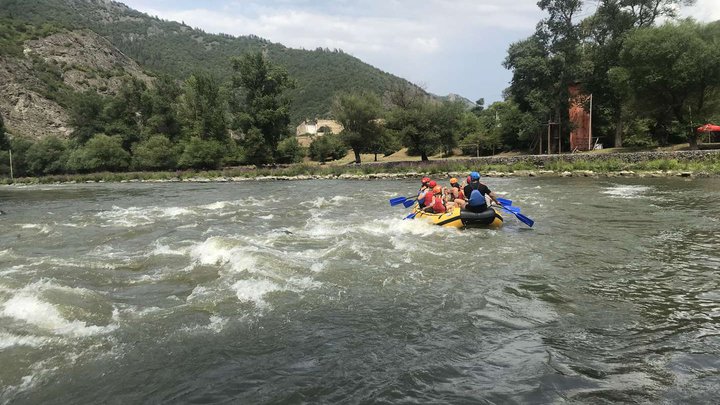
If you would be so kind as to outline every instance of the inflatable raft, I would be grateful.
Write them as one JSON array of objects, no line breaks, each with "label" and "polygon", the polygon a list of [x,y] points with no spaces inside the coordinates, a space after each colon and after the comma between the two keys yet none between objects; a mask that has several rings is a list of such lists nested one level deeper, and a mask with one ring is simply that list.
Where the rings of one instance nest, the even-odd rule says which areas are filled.
[{"label": "inflatable raft", "polygon": [[415,218],[428,221],[440,226],[459,228],[476,228],[480,227],[485,228],[500,228],[503,224],[503,218],[497,210],[489,208],[482,212],[476,213],[461,209],[456,207],[446,213],[438,214],[424,212],[419,210],[416,205],[414,209]]}]

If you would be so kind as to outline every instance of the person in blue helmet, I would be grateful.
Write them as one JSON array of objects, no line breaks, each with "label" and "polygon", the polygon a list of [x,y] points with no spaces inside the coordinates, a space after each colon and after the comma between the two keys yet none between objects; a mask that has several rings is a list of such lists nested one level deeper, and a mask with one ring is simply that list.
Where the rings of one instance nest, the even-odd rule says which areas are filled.
[{"label": "person in blue helmet", "polygon": [[464,187],[463,192],[467,201],[465,209],[469,211],[479,213],[484,211],[488,208],[485,196],[487,196],[494,202],[499,205],[495,195],[486,185],[480,182],[480,174],[474,170],[467,178],[467,185]]}]

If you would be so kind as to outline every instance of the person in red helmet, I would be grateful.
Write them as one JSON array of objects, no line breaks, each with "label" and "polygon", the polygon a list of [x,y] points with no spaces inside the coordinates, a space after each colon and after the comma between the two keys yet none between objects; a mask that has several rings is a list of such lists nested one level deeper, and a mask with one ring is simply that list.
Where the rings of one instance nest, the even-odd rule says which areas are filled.
[{"label": "person in red helmet", "polygon": [[431,188],[428,184],[433,181],[428,177],[423,177],[421,180],[421,187],[418,192],[416,199],[420,208],[424,208],[424,202],[426,195]]},{"label": "person in red helmet", "polygon": [[446,212],[445,202],[443,196],[443,190],[441,186],[437,185],[432,189],[432,195],[428,196],[431,198],[426,197],[425,202],[426,207],[423,209],[428,212],[441,213]]}]

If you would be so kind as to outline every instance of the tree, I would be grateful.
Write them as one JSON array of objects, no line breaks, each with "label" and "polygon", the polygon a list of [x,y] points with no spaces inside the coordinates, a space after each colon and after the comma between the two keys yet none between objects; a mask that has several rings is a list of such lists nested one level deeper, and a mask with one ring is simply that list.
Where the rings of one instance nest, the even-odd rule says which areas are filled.
[{"label": "tree", "polygon": [[70,110],[70,124],[74,129],[72,135],[73,139],[77,140],[81,144],[85,143],[96,134],[102,132],[104,128],[106,120],[103,114],[107,100],[92,89],[84,92],[77,94],[71,103]]},{"label": "tree", "polygon": [[280,141],[278,145],[277,160],[280,163],[296,163],[301,162],[306,155],[305,149],[301,147],[296,137],[288,137]]},{"label": "tree", "polygon": [[186,138],[196,137],[202,140],[216,140],[222,142],[228,141],[227,121],[226,117],[227,105],[225,98],[216,79],[208,74],[200,73],[194,73],[185,81],[182,94],[179,99],[179,113],[183,127],[184,134]]},{"label": "tree", "polygon": [[618,80],[608,73],[618,66],[623,42],[632,29],[652,26],[659,17],[675,18],[679,6],[692,4],[695,0],[601,0],[595,13],[583,22],[583,27],[587,34],[584,58],[588,67],[583,79],[583,86],[586,92],[591,93],[596,101],[593,111],[593,124],[603,132],[603,127],[613,127],[615,148],[622,146],[624,123],[629,112],[622,107],[628,102],[626,89],[618,85]]},{"label": "tree", "polygon": [[337,160],[347,156],[347,148],[338,135],[330,133],[317,138],[310,144],[308,154],[313,161],[324,162],[329,159],[332,160]]},{"label": "tree", "polygon": [[72,151],[68,159],[67,165],[69,170],[77,172],[90,172],[109,171],[114,172],[126,170],[129,166],[130,160],[130,155],[122,146],[122,138],[116,136],[112,137],[102,134],[98,134],[89,139],[86,144]]},{"label": "tree", "polygon": [[183,168],[204,169],[215,169],[219,168],[226,151],[226,145],[217,140],[213,139],[204,140],[197,136],[193,136],[189,140],[182,142],[183,151],[179,159],[178,165]]},{"label": "tree", "polygon": [[177,112],[177,101],[181,94],[181,89],[173,78],[166,76],[160,76],[154,83],[154,87],[150,89],[144,94],[145,102],[149,107],[149,115],[146,122],[145,131],[147,135],[161,134],[167,136],[170,140],[177,141],[181,132],[180,123]]},{"label": "tree", "polygon": [[361,163],[361,159],[360,154],[369,150],[371,146],[376,142],[381,135],[382,129],[378,121],[381,116],[381,103],[379,98],[375,94],[365,92],[363,93],[354,93],[342,94],[336,97],[333,106],[333,114],[338,121],[343,125],[343,130],[340,135],[344,143],[353,150],[355,157],[355,163]]},{"label": "tree", "polygon": [[434,113],[433,121],[434,131],[438,134],[438,138],[443,150],[445,156],[451,156],[453,149],[457,147],[458,142],[461,118],[465,110],[463,103],[459,102],[452,102],[446,101],[434,108],[433,115]]},{"label": "tree", "polygon": [[[277,147],[281,139],[288,135],[288,126],[290,122],[289,109],[290,101],[284,95],[285,91],[294,87],[294,82],[289,76],[285,69],[273,64],[259,52],[252,52],[232,60],[234,74],[232,84],[241,99],[234,102],[234,108],[236,115],[234,126],[242,131],[246,136],[245,146],[252,150],[252,160],[258,163],[265,163],[272,162],[277,156]],[[249,137],[254,144],[248,144],[248,136],[252,131],[253,135]],[[266,156],[257,155],[261,151],[265,151]],[[266,145],[257,145],[258,141],[262,142]],[[257,133],[261,134],[261,138],[256,138]]]},{"label": "tree", "polygon": [[29,147],[25,155],[28,163],[28,172],[36,176],[51,174],[58,174],[64,172],[68,156],[68,150],[66,142],[54,136],[51,136],[40,140]]},{"label": "tree", "polygon": [[420,155],[423,162],[429,160],[428,156],[435,152],[441,144],[434,122],[436,116],[434,103],[423,96],[413,88],[406,87],[397,89],[387,97],[392,103],[392,107],[387,119],[386,126],[408,149],[408,154]]},{"label": "tree", "polygon": [[667,130],[671,125],[670,119],[674,119],[683,128],[692,148],[697,147],[697,135],[693,127],[720,111],[720,65],[711,61],[720,59],[720,50],[716,45],[720,39],[720,28],[716,25],[703,25],[690,21],[685,21],[679,24],[667,23],[660,27],[649,27],[636,30],[625,41],[621,55],[621,66],[615,70],[614,76],[627,83],[624,87],[631,90],[633,102],[658,121],[655,130],[657,139],[663,144],[667,143]]},{"label": "tree", "polygon": [[144,170],[163,170],[175,168],[177,164],[178,159],[176,147],[167,136],[158,134],[151,137],[134,145],[132,159],[133,167]]},{"label": "tree", "polygon": [[4,120],[1,113],[0,114],[0,150],[8,150],[10,147],[10,143],[8,137],[7,137],[5,128],[4,124]]}]

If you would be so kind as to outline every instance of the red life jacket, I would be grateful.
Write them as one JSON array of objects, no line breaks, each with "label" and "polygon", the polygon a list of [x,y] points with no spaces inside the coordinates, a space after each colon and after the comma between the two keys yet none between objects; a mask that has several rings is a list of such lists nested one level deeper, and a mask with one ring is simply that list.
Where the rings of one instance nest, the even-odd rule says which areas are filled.
[{"label": "red life jacket", "polygon": [[433,195],[432,190],[428,190],[425,195],[424,204],[426,207],[431,205],[433,201]]},{"label": "red life jacket", "polygon": [[446,209],[441,197],[439,196],[436,198],[434,198],[433,211],[436,213],[441,213],[446,212]]}]

